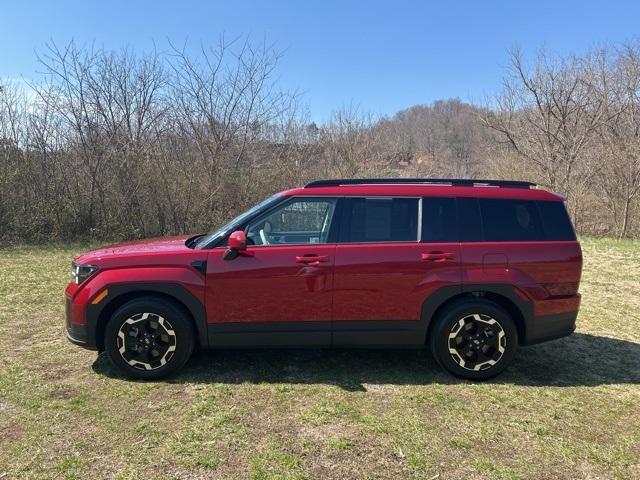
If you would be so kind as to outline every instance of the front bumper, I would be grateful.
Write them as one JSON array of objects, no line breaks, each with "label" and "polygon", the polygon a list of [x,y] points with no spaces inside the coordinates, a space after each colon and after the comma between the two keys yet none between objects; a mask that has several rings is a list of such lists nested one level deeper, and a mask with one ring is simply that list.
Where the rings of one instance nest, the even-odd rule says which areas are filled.
[{"label": "front bumper", "polygon": [[67,339],[73,344],[89,350],[97,350],[97,349],[94,343],[89,341],[89,337],[86,324],[79,324],[74,317],[74,310],[77,316],[78,307],[73,304],[71,296],[65,294],[65,331]]}]

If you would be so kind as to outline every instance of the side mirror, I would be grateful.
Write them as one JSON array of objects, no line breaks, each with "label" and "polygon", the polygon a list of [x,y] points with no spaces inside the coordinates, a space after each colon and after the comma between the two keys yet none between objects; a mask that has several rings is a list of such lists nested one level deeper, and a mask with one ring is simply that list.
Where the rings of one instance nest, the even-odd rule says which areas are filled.
[{"label": "side mirror", "polygon": [[245,251],[247,247],[247,240],[244,231],[239,230],[233,232],[229,237],[228,242],[228,246],[230,249],[234,249],[238,251]]},{"label": "side mirror", "polygon": [[232,260],[240,256],[253,256],[252,253],[247,251],[247,240],[244,231],[239,230],[234,232],[229,236],[228,241],[228,248],[224,254],[223,257],[224,260]]}]

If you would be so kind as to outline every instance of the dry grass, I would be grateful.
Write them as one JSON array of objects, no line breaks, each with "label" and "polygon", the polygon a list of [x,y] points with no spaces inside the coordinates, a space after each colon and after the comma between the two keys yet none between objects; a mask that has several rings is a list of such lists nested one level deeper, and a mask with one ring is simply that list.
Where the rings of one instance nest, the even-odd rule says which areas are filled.
[{"label": "dry grass", "polygon": [[581,478],[640,478],[640,244],[586,240],[582,309],[576,334],[561,340],[520,350],[514,365],[494,383],[474,384],[453,379],[435,367],[427,352],[377,351],[283,351],[199,352],[180,376],[168,382],[148,383],[126,381],[113,372],[103,358],[68,344],[63,336],[63,292],[71,257],[83,248],[17,248],[0,251],[0,478],[359,478]]}]

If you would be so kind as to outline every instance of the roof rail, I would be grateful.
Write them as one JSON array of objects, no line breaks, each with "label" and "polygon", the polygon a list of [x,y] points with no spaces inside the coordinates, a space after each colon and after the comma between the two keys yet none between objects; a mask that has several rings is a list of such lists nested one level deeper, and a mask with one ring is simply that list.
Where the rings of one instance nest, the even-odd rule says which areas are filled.
[{"label": "roof rail", "polygon": [[400,184],[430,184],[437,185],[442,184],[454,186],[487,186],[517,188],[529,188],[537,185],[534,183],[525,181],[505,180],[467,179],[427,178],[361,178],[359,179],[331,179],[317,180],[306,184],[305,188],[348,185],[377,185]]}]

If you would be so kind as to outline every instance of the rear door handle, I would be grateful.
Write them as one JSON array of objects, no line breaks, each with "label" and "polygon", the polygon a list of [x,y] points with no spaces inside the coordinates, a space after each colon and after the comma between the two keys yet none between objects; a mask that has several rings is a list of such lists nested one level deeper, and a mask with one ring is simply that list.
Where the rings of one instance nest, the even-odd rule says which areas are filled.
[{"label": "rear door handle", "polygon": [[424,261],[441,262],[445,262],[454,258],[454,252],[433,251],[431,252],[421,254],[421,259]]},{"label": "rear door handle", "polygon": [[307,264],[305,265],[316,266],[323,262],[329,262],[329,257],[325,255],[320,255],[308,254],[310,255],[296,256],[295,259],[296,263]]}]

